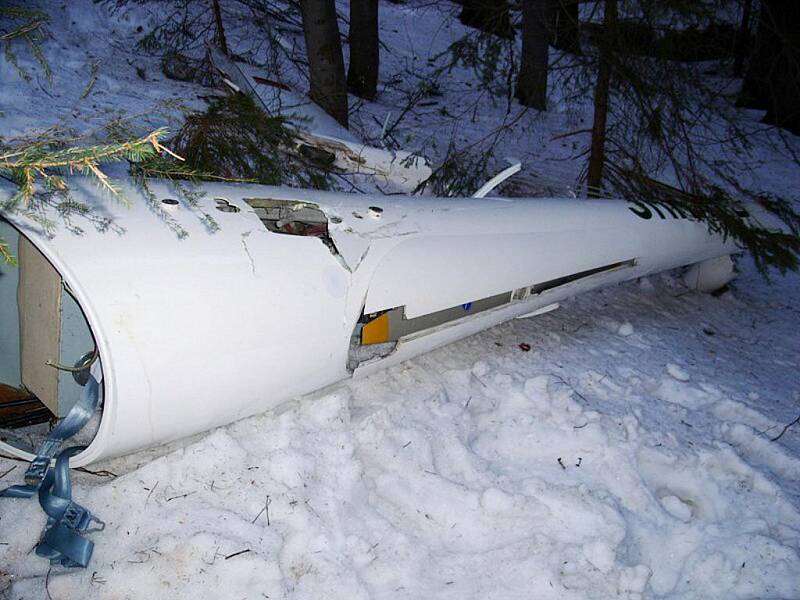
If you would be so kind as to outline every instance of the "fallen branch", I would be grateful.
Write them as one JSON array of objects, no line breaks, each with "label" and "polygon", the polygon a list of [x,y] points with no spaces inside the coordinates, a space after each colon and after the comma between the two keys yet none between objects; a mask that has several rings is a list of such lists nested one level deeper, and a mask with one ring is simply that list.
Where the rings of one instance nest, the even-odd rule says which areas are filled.
[{"label": "fallen branch", "polygon": [[784,426],[780,434],[770,439],[770,441],[776,441],[780,439],[792,426],[800,422],[800,414],[798,417],[788,424]]},{"label": "fallen branch", "polygon": [[98,477],[103,477],[116,478],[119,476],[111,471],[105,470],[100,470],[96,471],[90,470],[84,467],[78,467],[74,470],[84,473]]},{"label": "fallen branch", "polygon": [[67,184],[57,171],[79,172],[94,176],[101,185],[118,199],[124,200],[121,192],[101,169],[102,164],[120,161],[126,159],[135,164],[165,153],[179,160],[184,160],[161,144],[159,139],[166,135],[166,130],[162,128],[154,131],[140,138],[122,142],[84,147],[69,147],[65,149],[49,149],[46,143],[35,143],[0,154],[0,173],[4,174],[17,183],[19,190],[5,206],[12,208],[21,201],[27,206],[35,194],[37,179],[41,179],[46,189],[63,192],[67,190]]},{"label": "fallen branch", "polygon": [[182,499],[187,497],[197,492],[195,491],[191,491],[193,492],[189,492],[182,494],[170,497],[166,499],[166,503],[176,499]]}]

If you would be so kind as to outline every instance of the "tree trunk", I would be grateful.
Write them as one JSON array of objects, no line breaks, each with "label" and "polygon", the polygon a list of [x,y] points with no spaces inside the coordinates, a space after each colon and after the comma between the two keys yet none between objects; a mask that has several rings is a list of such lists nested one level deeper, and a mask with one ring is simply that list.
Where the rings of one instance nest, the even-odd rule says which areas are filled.
[{"label": "tree trunk", "polygon": [[507,0],[456,0],[463,6],[459,19],[464,25],[503,37],[509,38],[513,37],[513,30],[510,20]]},{"label": "tree trunk", "polygon": [[560,50],[576,54],[580,53],[579,26],[579,4],[578,0],[553,0],[551,10],[552,21],[551,30],[551,38],[550,42],[552,46]]},{"label": "tree trunk", "polygon": [[750,34],[750,25],[752,9],[752,0],[744,0],[741,25],[737,35],[735,50],[735,56],[733,73],[735,77],[741,77],[744,71],[744,63],[748,49]]},{"label": "tree trunk", "polygon": [[550,8],[551,0],[523,0],[522,7],[522,59],[517,83],[516,96],[522,105],[528,106],[541,110],[546,110],[549,45]]},{"label": "tree trunk", "polygon": [[594,100],[594,111],[587,181],[588,193],[589,197],[600,197],[602,193],[603,172],[605,160],[605,147],[609,92],[611,76],[611,56],[615,44],[617,15],[617,0],[606,0],[604,12],[604,30],[602,44],[600,48],[598,76]]},{"label": "tree trunk", "polygon": [[334,0],[301,0],[300,4],[303,20],[304,33],[310,73],[310,98],[344,126],[348,127],[348,101],[344,65],[335,4]]},{"label": "tree trunk", "polygon": [[778,53],[777,38],[773,33],[774,27],[766,1],[762,1],[761,5],[754,49],[747,68],[738,100],[740,106],[757,109],[766,109],[768,105],[769,72],[771,68],[772,57]]},{"label": "tree trunk", "polygon": [[377,86],[379,71],[379,0],[350,0],[350,23],[349,36],[350,58],[347,81],[349,91],[365,99],[373,100],[377,93]]},{"label": "tree trunk", "polygon": [[221,11],[219,3],[219,0],[212,0],[212,6],[216,28],[216,42],[221,51],[227,56],[229,56],[229,52],[225,35]]}]

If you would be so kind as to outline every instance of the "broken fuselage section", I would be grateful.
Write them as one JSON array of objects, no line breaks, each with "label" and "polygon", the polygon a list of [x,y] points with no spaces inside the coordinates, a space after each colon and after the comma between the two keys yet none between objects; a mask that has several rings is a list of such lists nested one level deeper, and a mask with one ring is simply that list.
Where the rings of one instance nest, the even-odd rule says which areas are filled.
[{"label": "broken fuselage section", "polygon": [[[178,200],[169,184],[151,181],[150,206],[135,185],[125,186],[131,209],[108,206],[91,183],[76,177],[69,184],[77,198],[109,214],[124,233],[103,232],[87,226],[81,236],[62,229],[49,238],[31,221],[17,215],[5,215],[5,224],[41,252],[77,305],[89,336],[82,355],[94,349],[103,371],[104,403],[96,435],[71,464],[81,465],[201,432],[267,409],[350,376],[368,374],[515,317],[546,311],[565,298],[588,290],[676,267],[717,259],[737,250],[731,241],[709,234],[705,224],[680,216],[645,218],[628,202],[611,200],[465,198],[461,199],[355,195],[238,184],[203,184],[204,197],[192,205]],[[213,217],[220,229],[209,233],[197,212]],[[189,235],[179,240],[163,220],[179,224]],[[3,449],[27,457],[20,445],[0,442]],[[27,300],[13,300],[16,312],[27,311]],[[39,352],[34,361],[56,360],[47,352]]]},{"label": "broken fuselage section", "polygon": [[16,267],[0,262],[0,441],[31,451],[37,440],[48,433],[54,421],[65,416],[78,401],[89,370],[98,357],[91,331],[78,303],[56,269],[29,239],[9,223],[0,218],[0,237],[6,242],[17,261]]}]

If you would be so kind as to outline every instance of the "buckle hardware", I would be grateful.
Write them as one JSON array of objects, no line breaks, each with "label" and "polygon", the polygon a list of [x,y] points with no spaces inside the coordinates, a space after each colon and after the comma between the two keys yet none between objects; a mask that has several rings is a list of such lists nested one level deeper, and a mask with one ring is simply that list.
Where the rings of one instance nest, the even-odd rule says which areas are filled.
[{"label": "buckle hardware", "polygon": [[31,462],[26,470],[24,477],[25,483],[29,485],[38,487],[43,480],[49,469],[51,461],[50,457],[46,456],[38,455]]}]

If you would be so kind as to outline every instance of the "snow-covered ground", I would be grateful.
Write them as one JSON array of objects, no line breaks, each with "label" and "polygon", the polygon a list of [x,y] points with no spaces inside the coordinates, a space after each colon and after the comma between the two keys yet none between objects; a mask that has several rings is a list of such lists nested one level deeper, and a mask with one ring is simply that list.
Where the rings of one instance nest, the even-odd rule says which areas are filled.
[{"label": "snow-covered ground", "polygon": [[[92,466],[99,474],[75,473],[75,497],[106,522],[106,531],[90,535],[97,545],[91,565],[83,571],[51,567],[32,553],[45,519],[35,501],[0,499],[0,596],[70,598],[564,598],[800,598],[800,424],[773,441],[800,412],[800,276],[775,277],[769,286],[744,259],[740,278],[719,298],[688,291],[670,274],[579,297],[546,315],[506,324],[365,379],[347,382],[192,440]],[[141,23],[135,11],[110,18],[104,5],[82,0],[47,7],[53,16],[46,52],[54,64],[54,86],[23,83],[8,64],[0,60],[0,129],[8,136],[61,121],[81,132],[98,125],[115,110],[137,113],[166,98],[193,103],[208,90],[163,79],[155,60],[129,49]],[[387,61],[386,82],[403,52],[437,40],[433,33],[459,27],[434,10],[382,4],[385,39],[395,53]],[[514,136],[507,153],[523,157],[558,157],[562,143],[548,141],[572,116],[558,110],[526,122],[530,136]],[[780,155],[763,148],[765,187],[796,195],[800,174]],[[433,108],[397,130],[423,143],[420,132],[440,127]],[[465,126],[467,140],[489,132],[504,110],[487,110]],[[20,481],[25,464],[0,458],[0,487]],[[385,89],[381,105],[366,106],[361,116],[385,114],[400,83]],[[80,101],[93,61],[99,61],[97,82],[88,97]],[[463,99],[463,88],[443,90],[452,107]],[[438,151],[425,141],[421,149],[436,157]],[[36,67],[21,50],[20,62]]]}]

